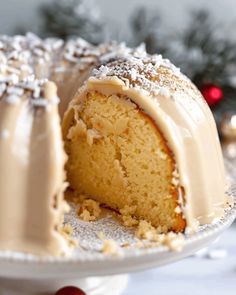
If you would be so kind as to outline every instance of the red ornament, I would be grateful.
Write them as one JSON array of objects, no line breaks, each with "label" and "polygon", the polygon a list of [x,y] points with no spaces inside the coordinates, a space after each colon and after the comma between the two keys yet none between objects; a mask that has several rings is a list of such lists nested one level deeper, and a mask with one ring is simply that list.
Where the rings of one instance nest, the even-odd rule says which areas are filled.
[{"label": "red ornament", "polygon": [[201,88],[201,92],[209,106],[211,107],[215,105],[220,101],[221,101],[223,97],[223,93],[222,89],[213,84],[207,84],[209,85],[205,85]]},{"label": "red ornament", "polygon": [[65,287],[56,292],[55,295],[86,295],[86,293],[85,293],[80,289],[76,287],[70,286],[66,287]]}]

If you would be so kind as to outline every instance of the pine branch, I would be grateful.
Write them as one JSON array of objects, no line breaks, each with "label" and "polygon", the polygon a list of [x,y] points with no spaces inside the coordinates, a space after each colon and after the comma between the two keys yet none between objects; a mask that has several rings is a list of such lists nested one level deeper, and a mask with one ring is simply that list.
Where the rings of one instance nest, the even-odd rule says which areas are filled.
[{"label": "pine branch", "polygon": [[41,35],[46,36],[54,36],[65,39],[75,36],[79,36],[88,40],[89,42],[97,44],[103,40],[105,32],[105,28],[104,24],[99,16],[98,11],[96,7],[85,0],[55,0],[51,3],[42,5],[40,11],[41,18],[42,20]]}]

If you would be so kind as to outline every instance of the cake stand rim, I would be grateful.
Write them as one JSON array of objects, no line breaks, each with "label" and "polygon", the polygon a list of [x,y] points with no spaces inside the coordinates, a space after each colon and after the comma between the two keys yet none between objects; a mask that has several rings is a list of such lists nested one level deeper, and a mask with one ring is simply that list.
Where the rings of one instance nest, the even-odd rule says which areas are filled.
[{"label": "cake stand rim", "polygon": [[221,233],[231,225],[236,217],[236,186],[234,186],[230,195],[234,196],[234,203],[233,207],[225,211],[225,216],[215,223],[203,226],[201,230],[190,237],[186,238],[183,250],[180,252],[174,252],[163,246],[149,249],[136,249],[132,252],[127,253],[123,256],[113,256],[101,254],[94,259],[88,256],[83,259],[76,257],[39,257],[27,254],[19,256],[14,252],[10,252],[0,251],[0,277],[25,278],[35,278],[40,276],[42,278],[57,278],[66,274],[71,277],[104,276],[142,270],[156,266],[160,266],[174,262],[190,255],[213,242]]}]

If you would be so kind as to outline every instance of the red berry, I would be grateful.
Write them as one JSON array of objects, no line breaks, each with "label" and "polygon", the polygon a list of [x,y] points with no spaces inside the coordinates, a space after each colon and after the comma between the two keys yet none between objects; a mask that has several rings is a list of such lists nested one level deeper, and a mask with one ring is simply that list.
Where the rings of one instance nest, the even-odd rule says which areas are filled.
[{"label": "red berry", "polygon": [[201,89],[202,94],[210,107],[214,106],[215,105],[220,101],[221,101],[223,97],[223,93],[222,89],[216,86],[217,85],[210,84],[206,84],[208,85],[204,85]]},{"label": "red berry", "polygon": [[76,287],[70,286],[66,286],[68,287],[65,287],[56,292],[55,295],[86,295],[86,293],[85,293],[80,289]]}]

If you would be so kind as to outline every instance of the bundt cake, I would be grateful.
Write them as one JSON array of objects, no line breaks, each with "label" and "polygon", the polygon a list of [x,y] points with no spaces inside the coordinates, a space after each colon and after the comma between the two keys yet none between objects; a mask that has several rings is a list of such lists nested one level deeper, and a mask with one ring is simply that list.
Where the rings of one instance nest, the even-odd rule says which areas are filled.
[{"label": "bundt cake", "polygon": [[[81,39],[71,40],[65,43],[61,40],[52,38],[43,40],[32,34],[24,36],[0,36],[0,214],[0,250],[10,250],[28,252],[39,255],[62,255],[70,252],[69,246],[61,231],[64,213],[69,210],[64,198],[64,192],[67,186],[78,196],[82,195],[97,201],[123,215],[138,221],[147,221],[161,233],[173,232],[182,232],[187,228],[195,229],[198,223],[205,224],[222,215],[226,200],[224,193],[225,189],[225,180],[222,156],[214,119],[207,105],[198,90],[174,65],[159,55],[148,55],[142,46],[135,49],[129,49],[123,44],[104,44],[94,46]],[[62,128],[63,140],[61,134],[60,116],[63,119]],[[58,108],[59,96],[61,101]]]}]

